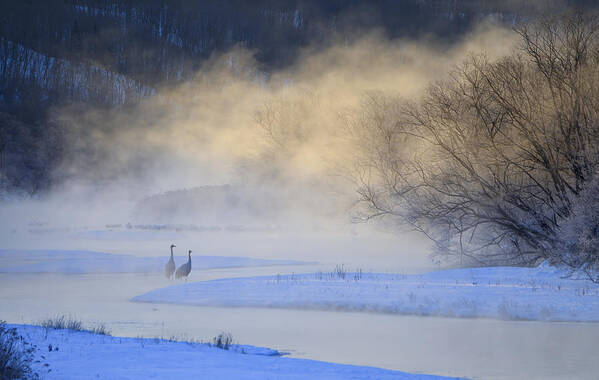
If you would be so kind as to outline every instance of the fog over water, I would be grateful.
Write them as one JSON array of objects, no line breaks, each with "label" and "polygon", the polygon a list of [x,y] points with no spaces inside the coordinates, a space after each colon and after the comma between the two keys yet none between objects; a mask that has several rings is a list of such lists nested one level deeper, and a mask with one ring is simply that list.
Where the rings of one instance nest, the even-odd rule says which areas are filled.
[{"label": "fog over water", "polygon": [[[147,255],[160,255],[173,239],[186,239],[202,253],[269,256],[281,255],[335,262],[361,261],[368,263],[386,255],[392,263],[417,267],[430,266],[427,240],[391,225],[354,223],[358,211],[356,187],[351,178],[357,143],[347,134],[348,122],[359,113],[360,104],[374,93],[416,98],[431,81],[441,79],[468,54],[482,51],[493,58],[506,53],[515,43],[514,33],[490,19],[449,47],[432,40],[388,40],[382,33],[372,32],[350,43],[342,41],[325,49],[305,48],[294,66],[272,73],[263,72],[249,51],[239,48],[215,55],[203,65],[193,80],[175,88],[157,88],[156,94],[137,106],[115,111],[78,106],[54,108],[50,116],[68,126],[66,158],[53,175],[61,185],[33,200],[9,197],[0,210],[4,248],[30,247],[96,249]],[[152,235],[150,225],[184,226],[213,231],[208,233],[160,231]],[[214,228],[241,233],[213,233]],[[55,240],[50,233],[65,235]]]}]

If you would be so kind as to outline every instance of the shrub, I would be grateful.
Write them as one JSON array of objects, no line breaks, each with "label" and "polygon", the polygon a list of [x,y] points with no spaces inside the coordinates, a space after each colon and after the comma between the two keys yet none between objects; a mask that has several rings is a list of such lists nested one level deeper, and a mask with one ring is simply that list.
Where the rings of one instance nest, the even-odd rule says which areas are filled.
[{"label": "shrub", "polygon": [[84,331],[88,331],[95,334],[104,335],[110,336],[111,334],[109,329],[103,324],[101,324],[89,329],[84,329]]},{"label": "shrub", "polygon": [[0,377],[2,380],[23,379],[39,379],[39,375],[31,369],[31,364],[34,358],[34,354],[37,347],[24,340],[22,336],[18,334],[16,328],[8,328],[4,321],[0,321]]},{"label": "shrub", "polygon": [[345,279],[345,278],[347,274],[347,268],[342,264],[340,265],[336,265],[333,272],[336,277],[340,279]]},{"label": "shrub", "polygon": [[233,343],[233,339],[231,334],[227,332],[221,332],[220,334],[212,339],[212,344],[217,347],[226,350],[228,350],[232,343]]},{"label": "shrub", "polygon": [[40,326],[45,328],[60,329],[66,329],[76,331],[83,331],[83,325],[81,321],[69,316],[68,317],[63,315],[64,316],[58,316],[49,318],[40,322]]}]

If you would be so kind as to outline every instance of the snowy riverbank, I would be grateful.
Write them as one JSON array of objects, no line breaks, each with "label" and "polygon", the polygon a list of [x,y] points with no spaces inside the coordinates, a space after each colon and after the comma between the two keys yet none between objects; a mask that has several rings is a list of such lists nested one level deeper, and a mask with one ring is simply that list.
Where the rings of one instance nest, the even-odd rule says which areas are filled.
[{"label": "snowy riverbank", "polygon": [[154,302],[206,306],[291,308],[305,309],[360,311],[420,315],[426,316],[475,317],[502,319],[560,321],[599,321],[599,285],[583,279],[563,278],[566,273],[545,265],[535,268],[500,267],[446,270],[417,275],[339,272],[226,279],[177,285],[151,291],[131,299],[138,302]]},{"label": "snowy riverbank", "polygon": [[272,350],[249,346],[237,346],[227,350],[201,343],[174,342],[160,339],[114,337],[67,330],[57,330],[27,325],[13,325],[28,342],[37,346],[36,358],[40,362],[34,364],[34,369],[45,379],[147,379],[151,378],[204,379],[356,379],[448,379],[444,377],[413,374],[370,367],[335,364],[311,360],[286,358],[282,357]]}]

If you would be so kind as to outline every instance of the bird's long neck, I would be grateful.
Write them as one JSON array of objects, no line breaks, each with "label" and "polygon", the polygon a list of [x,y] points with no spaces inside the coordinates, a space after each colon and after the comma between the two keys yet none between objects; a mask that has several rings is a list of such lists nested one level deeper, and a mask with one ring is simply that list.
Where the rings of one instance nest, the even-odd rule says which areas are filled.
[{"label": "bird's long neck", "polygon": [[191,253],[188,253],[188,262],[191,263]]},{"label": "bird's long neck", "polygon": [[173,259],[173,247],[170,247],[171,255],[171,259]]}]

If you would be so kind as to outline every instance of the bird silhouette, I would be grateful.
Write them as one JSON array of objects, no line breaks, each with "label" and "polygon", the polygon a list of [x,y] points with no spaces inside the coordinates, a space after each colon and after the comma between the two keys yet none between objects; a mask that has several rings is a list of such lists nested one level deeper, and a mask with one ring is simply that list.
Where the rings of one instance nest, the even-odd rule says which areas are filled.
[{"label": "bird silhouette", "polygon": [[187,283],[187,278],[189,275],[191,271],[191,255],[192,251],[190,250],[189,249],[188,256],[188,261],[184,264],[179,267],[176,271],[175,276],[178,279],[184,277]]},{"label": "bird silhouette", "polygon": [[173,243],[170,247],[171,253],[169,261],[166,263],[165,268],[165,276],[170,280],[175,272],[175,268],[176,268],[173,255],[173,248],[176,247]]}]

